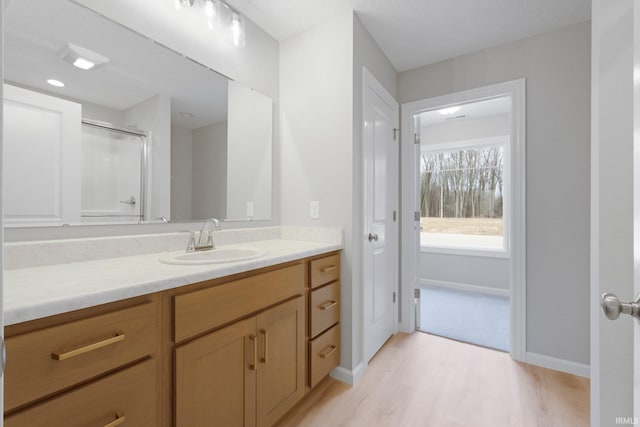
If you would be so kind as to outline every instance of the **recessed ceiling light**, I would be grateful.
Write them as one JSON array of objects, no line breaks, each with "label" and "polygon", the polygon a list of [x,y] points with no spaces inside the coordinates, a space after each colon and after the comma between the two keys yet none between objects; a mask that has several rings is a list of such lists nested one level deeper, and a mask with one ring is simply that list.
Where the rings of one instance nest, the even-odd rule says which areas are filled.
[{"label": "recessed ceiling light", "polygon": [[68,43],[59,53],[60,58],[70,63],[76,67],[85,70],[89,70],[105,64],[109,62],[109,58],[99,54],[81,46],[70,43]]},{"label": "recessed ceiling light", "polygon": [[193,114],[185,112],[181,112],[180,114],[182,117],[189,118],[193,118],[196,116]]},{"label": "recessed ceiling light", "polygon": [[49,84],[56,87],[64,87],[65,85],[64,83],[58,80],[54,79],[48,79],[47,82]]},{"label": "recessed ceiling light", "polygon": [[443,115],[450,115],[455,113],[460,110],[460,107],[459,106],[456,106],[452,107],[445,108],[438,110],[438,112]]},{"label": "recessed ceiling light", "polygon": [[72,64],[78,68],[85,70],[88,70],[92,68],[96,65],[95,63],[84,58],[77,58]]}]

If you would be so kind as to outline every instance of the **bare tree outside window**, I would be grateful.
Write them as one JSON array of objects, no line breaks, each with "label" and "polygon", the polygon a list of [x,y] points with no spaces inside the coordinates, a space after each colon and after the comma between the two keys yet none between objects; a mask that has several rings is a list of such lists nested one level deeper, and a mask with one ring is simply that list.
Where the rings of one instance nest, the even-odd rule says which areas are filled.
[{"label": "bare tree outside window", "polygon": [[[459,243],[464,246],[466,242],[472,246],[502,247],[503,223],[504,146],[499,145],[428,152],[423,153],[421,157],[421,196],[420,200],[422,235],[422,243],[435,244],[444,239],[439,235],[445,235],[444,240],[453,244]],[[483,238],[464,238],[464,236],[487,236]],[[458,235],[457,241],[453,235]]]}]

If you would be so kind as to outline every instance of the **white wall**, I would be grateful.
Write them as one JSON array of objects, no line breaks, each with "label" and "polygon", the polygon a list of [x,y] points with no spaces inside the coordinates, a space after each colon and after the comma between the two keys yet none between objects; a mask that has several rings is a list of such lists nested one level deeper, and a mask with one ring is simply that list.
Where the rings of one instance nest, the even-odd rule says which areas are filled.
[{"label": "white wall", "polygon": [[190,221],[192,218],[192,154],[193,134],[192,130],[173,125],[171,128],[171,219],[175,221]]},{"label": "white wall", "polygon": [[[273,107],[271,99],[256,91],[235,82],[229,80],[228,97],[227,155],[227,182],[226,215],[222,218],[237,219],[267,219],[271,218],[272,206],[271,200],[272,188],[272,125]],[[253,205],[253,214],[249,210],[248,203]]]},{"label": "white wall", "polygon": [[209,125],[193,130],[192,173],[192,190],[194,196],[192,200],[192,219],[203,220],[212,217],[219,219],[226,219],[227,181],[227,121]]},{"label": "white wall", "polygon": [[[361,107],[362,66],[366,66],[392,95],[396,94],[396,72],[353,13],[348,12],[282,42],[280,54],[281,86],[281,168],[280,179],[282,183],[281,208],[283,225],[329,226],[343,227],[345,232],[345,247],[341,259],[342,272],[341,277],[341,364],[347,379],[353,380],[362,361],[362,311],[361,254],[362,206],[360,190],[362,186]],[[320,220],[310,220],[309,205],[311,201],[320,201]]]},{"label": "white wall", "polygon": [[[282,225],[319,226],[332,226],[345,227],[345,247],[341,259],[342,312],[341,365],[349,370],[353,367],[352,344],[353,337],[352,328],[352,217],[353,186],[352,181],[353,94],[352,67],[353,59],[352,13],[345,13],[336,18],[281,42],[280,52],[281,88],[281,138],[280,179],[282,183],[281,204]],[[310,220],[310,201],[320,201],[320,220]]]},{"label": "white wall", "polygon": [[425,285],[433,282],[440,283],[444,282],[453,284],[482,287],[505,291],[509,291],[509,275],[510,259],[500,258],[443,254],[433,253],[421,253],[419,277]]},{"label": "white wall", "polygon": [[124,113],[121,111],[106,107],[96,104],[84,101],[76,101],[82,105],[82,119],[88,119],[101,121],[121,126],[124,124]]},{"label": "white wall", "polygon": [[423,146],[476,139],[506,135],[510,135],[510,115],[507,113],[497,115],[489,116],[473,119],[466,119],[450,121],[431,125],[422,125],[421,130],[421,145]]},{"label": "white wall", "polygon": [[[581,364],[589,364],[589,316],[588,312],[589,290],[589,187],[590,23],[582,23],[517,42],[466,55],[399,74],[399,96],[402,103],[526,77],[527,163],[527,259],[527,351]],[[571,301],[573,309],[567,311],[567,301]]]},{"label": "white wall", "polygon": [[132,126],[138,129],[151,132],[151,138],[147,140],[148,153],[148,174],[145,213],[145,220],[152,220],[161,217],[170,218],[171,203],[170,205],[171,141],[171,103],[169,98],[161,95],[156,95],[124,111],[125,126]]}]

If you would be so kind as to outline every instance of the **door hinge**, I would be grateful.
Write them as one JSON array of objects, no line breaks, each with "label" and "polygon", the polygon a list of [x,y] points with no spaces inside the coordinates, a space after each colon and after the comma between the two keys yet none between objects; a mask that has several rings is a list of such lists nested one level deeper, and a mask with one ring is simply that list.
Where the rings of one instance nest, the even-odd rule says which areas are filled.
[{"label": "door hinge", "polygon": [[419,299],[420,299],[420,288],[415,288],[414,291],[414,298]]},{"label": "door hinge", "polygon": [[421,141],[420,134],[418,133],[414,133],[414,144],[418,145],[419,143],[420,145]]},{"label": "door hinge", "polygon": [[393,303],[397,302],[396,301],[396,292],[393,292],[392,297]]},{"label": "door hinge", "polygon": [[414,220],[416,221],[420,221],[420,213],[419,211],[415,211],[414,214]]},{"label": "door hinge", "polygon": [[394,141],[398,139],[398,135],[400,130],[401,129],[395,128],[393,130],[393,137]]},{"label": "door hinge", "polygon": [[393,221],[396,222],[397,217],[397,213],[394,209],[393,214]]}]

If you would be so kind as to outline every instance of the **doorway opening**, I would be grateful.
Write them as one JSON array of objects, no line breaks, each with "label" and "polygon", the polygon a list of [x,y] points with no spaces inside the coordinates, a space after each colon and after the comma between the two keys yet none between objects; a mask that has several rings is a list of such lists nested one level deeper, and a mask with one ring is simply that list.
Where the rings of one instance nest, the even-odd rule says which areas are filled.
[{"label": "doorway opening", "polygon": [[514,359],[523,361],[525,350],[524,277],[524,176],[524,80],[479,88],[403,105],[403,127],[413,148],[405,150],[404,164],[410,165],[410,171],[402,178],[414,186],[403,185],[403,198],[413,198],[413,222],[403,227],[403,250],[416,253],[414,271],[408,270],[405,277],[415,279],[403,281],[403,291],[413,295],[412,307],[402,313],[414,322],[409,328],[511,353]]},{"label": "doorway opening", "polygon": [[[508,173],[511,105],[508,95],[424,112],[420,113],[420,241],[420,315],[415,322],[418,330],[436,335],[509,352],[509,329],[508,272],[510,268],[509,245],[509,222],[504,220],[504,212],[509,210],[508,188],[510,184]],[[473,277],[459,272],[474,271]]]}]

